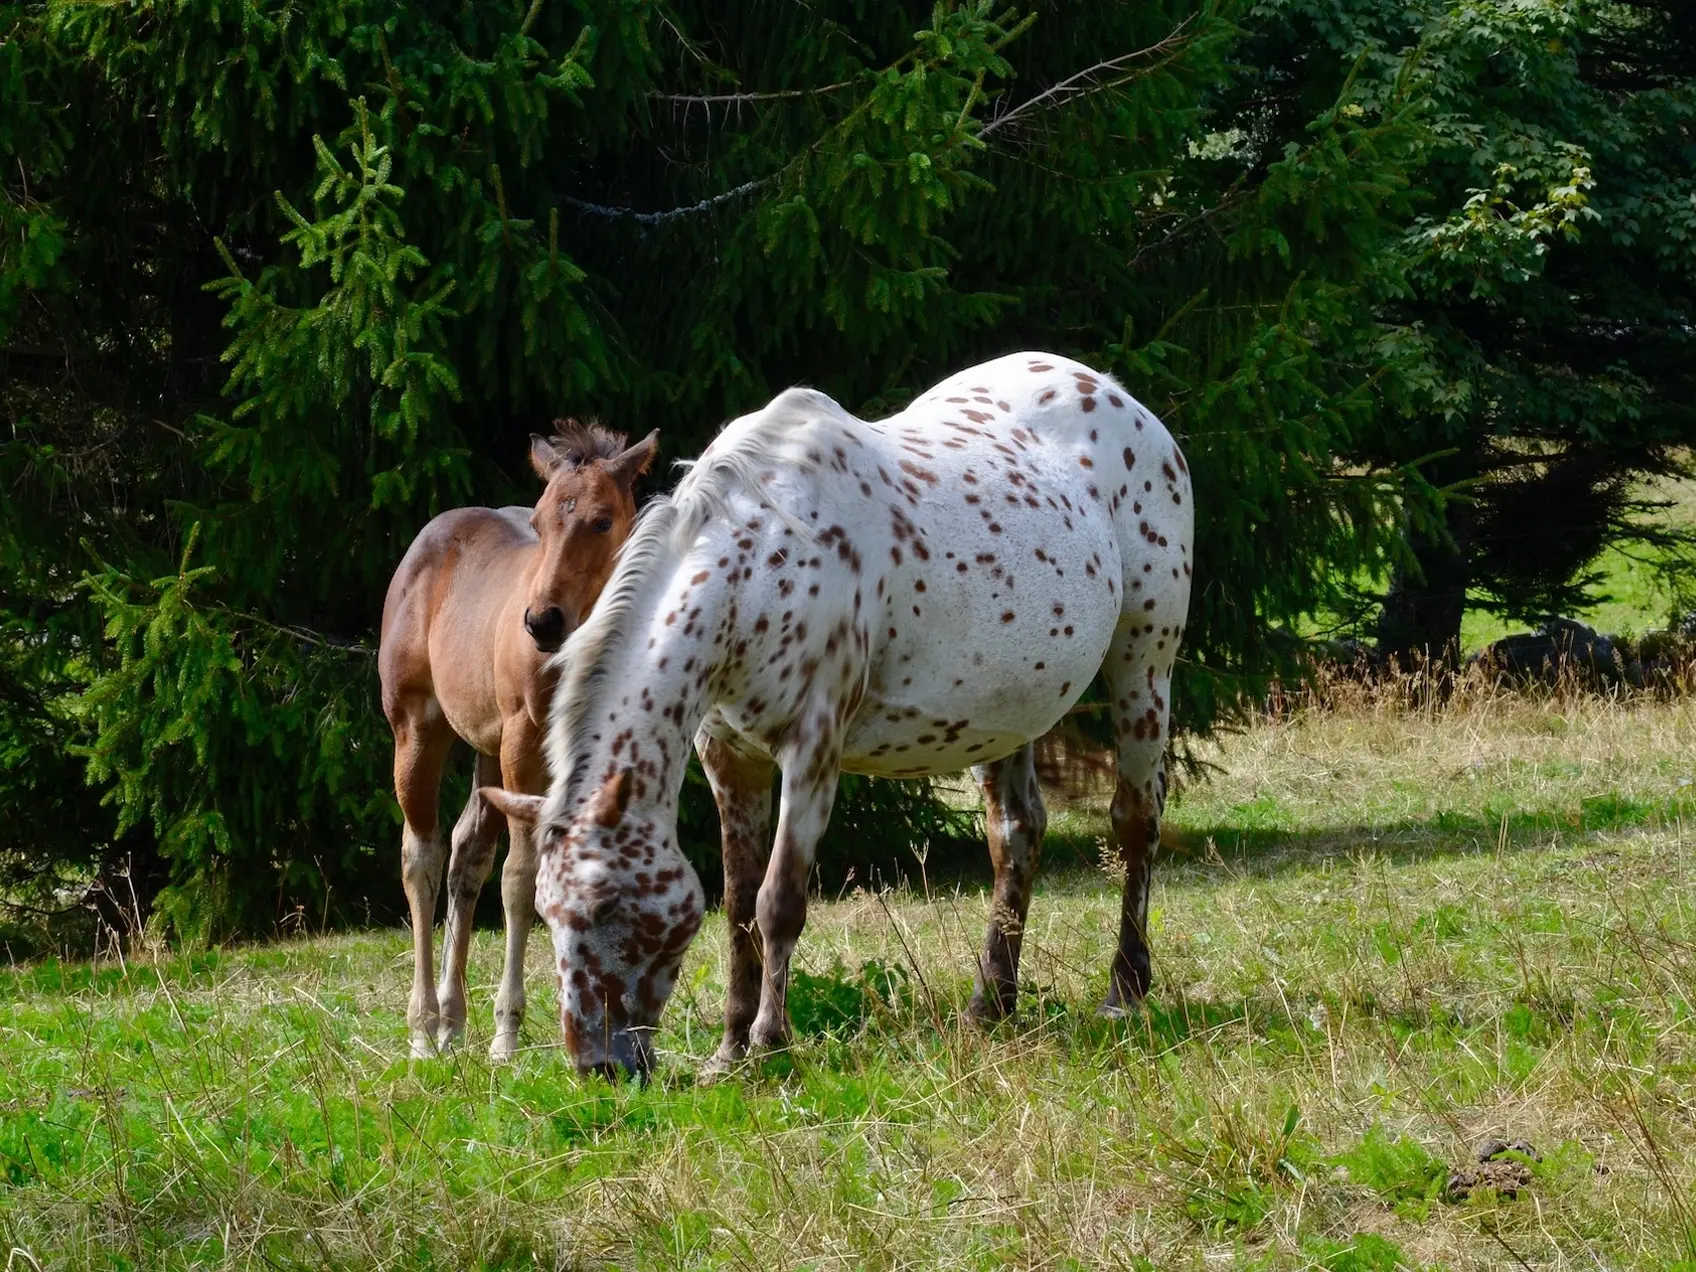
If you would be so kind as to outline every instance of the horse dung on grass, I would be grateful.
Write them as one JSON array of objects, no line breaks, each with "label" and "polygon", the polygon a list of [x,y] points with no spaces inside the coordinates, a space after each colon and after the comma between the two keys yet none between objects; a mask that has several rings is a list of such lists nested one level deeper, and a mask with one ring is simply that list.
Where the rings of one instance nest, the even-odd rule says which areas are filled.
[{"label": "horse dung on grass", "polygon": [[[540,832],[537,904],[554,937],[564,1040],[580,1070],[647,1072],[652,1063],[651,1035],[703,913],[703,890],[676,842],[677,806],[692,738],[721,810],[730,967],[723,1039],[714,1068],[789,1039],[786,980],[805,914],[809,870],[843,770],[897,778],[974,769],[985,795],[995,894],[970,1011],[994,1020],[1014,1009],[1021,936],[1045,823],[1030,746],[1056,723],[1101,670],[1106,676],[1117,743],[1113,829],[1126,869],[1120,930],[1103,1009],[1114,1013],[1147,992],[1151,970],[1145,931],[1152,850],[1158,839],[1170,679],[1190,599],[1193,508],[1187,464],[1165,427],[1111,379],[1065,357],[1022,352],[960,372],[883,422],[860,421],[822,393],[794,388],[724,429],[673,493],[645,510],[595,611],[564,648],[547,742],[552,782],[546,798],[489,789],[489,802]],[[769,839],[773,766],[782,772],[775,844]]]},{"label": "horse dung on grass", "polygon": [[[465,971],[473,908],[492,867],[496,841],[506,820],[475,792],[478,786],[539,793],[547,787],[541,746],[556,665],[548,662],[593,606],[636,519],[632,485],[655,457],[657,432],[627,449],[624,435],[561,421],[557,437],[532,439],[531,464],[547,486],[534,508],[459,508],[436,517],[418,534],[390,582],[382,620],[379,662],[383,707],[395,739],[395,788],[403,814],[402,866],[414,937],[415,970],[408,1015],[413,1055],[429,1055],[462,1036],[466,1017]],[[505,1058],[516,1048],[525,1001],[522,975],[525,945],[533,917],[536,859],[529,825],[511,822],[502,886],[506,925],[505,965],[495,1007],[494,1058]],[[440,990],[432,980],[432,927],[445,852],[438,822],[441,773],[456,736],[477,752],[474,790],[453,829]]]}]

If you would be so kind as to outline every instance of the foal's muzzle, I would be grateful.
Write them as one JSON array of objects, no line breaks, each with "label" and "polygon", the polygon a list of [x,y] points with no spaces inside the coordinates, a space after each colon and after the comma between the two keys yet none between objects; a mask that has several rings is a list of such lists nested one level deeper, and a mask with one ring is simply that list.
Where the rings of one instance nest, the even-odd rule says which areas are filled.
[{"label": "foal's muzzle", "polygon": [[567,636],[565,615],[559,606],[551,606],[539,613],[526,609],[523,620],[525,629],[539,649],[545,653],[557,652]]}]

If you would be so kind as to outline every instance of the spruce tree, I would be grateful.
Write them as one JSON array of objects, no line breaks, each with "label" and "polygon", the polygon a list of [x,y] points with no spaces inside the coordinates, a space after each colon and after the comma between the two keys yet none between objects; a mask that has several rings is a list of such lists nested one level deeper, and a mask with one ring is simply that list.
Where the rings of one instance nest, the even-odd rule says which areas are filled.
[{"label": "spruce tree", "polygon": [[[132,857],[157,863],[161,910],[183,931],[265,930],[296,904],[354,914],[397,898],[389,739],[376,702],[372,649],[384,582],[417,527],[442,507],[529,499],[523,438],[560,414],[594,415],[633,434],[658,426],[669,456],[695,455],[723,421],[802,381],[869,415],[890,410],[950,370],[1023,346],[1074,355],[1116,374],[1178,433],[1194,472],[1203,538],[1177,712],[1190,730],[1221,720],[1298,651],[1279,631],[1338,599],[1341,580],[1390,568],[1418,477],[1395,457],[1367,463],[1409,359],[1378,317],[1400,282],[1423,131],[1411,95],[1344,78],[1269,89],[1241,59],[1262,11],[1180,1],[1025,8],[992,4],[578,5],[186,1],[0,9],[0,352],[9,504],[0,584],[14,708],[3,716],[6,795],[56,801],[76,828],[69,845],[11,826],[3,852],[21,870]],[[946,828],[933,802],[850,783],[842,820],[902,842]],[[692,797],[684,822],[703,861],[716,853],[710,814]]]}]

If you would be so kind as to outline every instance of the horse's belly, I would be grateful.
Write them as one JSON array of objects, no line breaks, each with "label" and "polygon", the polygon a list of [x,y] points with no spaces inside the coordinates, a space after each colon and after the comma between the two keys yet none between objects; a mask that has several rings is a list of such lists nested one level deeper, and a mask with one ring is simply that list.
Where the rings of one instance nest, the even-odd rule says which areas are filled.
[{"label": "horse's belly", "polygon": [[890,639],[875,663],[866,694],[848,732],[842,766],[851,771],[890,776],[948,773],[1003,756],[1049,731],[1082,694],[1103,663],[1120,613],[1117,601],[1100,587],[1065,587],[1014,593],[1019,599],[996,601],[1009,607],[991,615],[979,614],[977,605],[933,606],[933,617]]}]

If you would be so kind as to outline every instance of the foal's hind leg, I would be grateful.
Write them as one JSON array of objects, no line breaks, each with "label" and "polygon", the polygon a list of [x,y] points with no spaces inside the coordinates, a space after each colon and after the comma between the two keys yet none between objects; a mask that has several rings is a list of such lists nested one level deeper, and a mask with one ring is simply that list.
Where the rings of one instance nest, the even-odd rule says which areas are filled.
[{"label": "foal's hind leg", "polygon": [[1035,774],[1031,744],[1000,760],[973,768],[985,798],[987,835],[995,876],[990,922],[978,968],[976,987],[968,1009],[970,1016],[987,1022],[1008,1016],[1015,1007],[1022,934],[1046,825],[1046,813]]},{"label": "foal's hind leg", "polygon": [[395,739],[395,786],[404,819],[402,846],[402,871],[413,931],[415,966],[407,1017],[414,1057],[434,1055],[440,1016],[433,973],[432,939],[435,907],[445,853],[439,829],[439,789],[442,769],[455,738],[433,697],[421,692],[398,697],[389,716]]},{"label": "foal's hind leg", "polygon": [[724,1071],[747,1055],[751,1027],[761,1000],[761,955],[755,931],[757,901],[771,846],[771,789],[774,764],[764,757],[748,756],[703,732],[697,736],[696,747],[715,797],[720,815],[725,886],[724,903],[730,945],[723,1041],[704,1071],[710,1074]]},{"label": "foal's hind leg", "polygon": [[471,793],[454,829],[448,872],[448,895],[443,937],[443,960],[438,991],[440,1020],[437,1042],[444,1051],[457,1044],[464,1035],[467,1012],[467,966],[475,906],[492,868],[497,840],[506,819],[477,793],[481,786],[499,786],[501,778],[498,758],[477,754]]},{"label": "foal's hind leg", "polygon": [[1118,945],[1102,1012],[1114,1015],[1145,997],[1151,982],[1151,957],[1146,936],[1152,861],[1158,843],[1165,788],[1163,761],[1166,746],[1171,674],[1181,627],[1159,624],[1161,617],[1174,618],[1173,614],[1139,614],[1121,621],[1103,669],[1109,691],[1115,735],[1118,782],[1110,811],[1114,833],[1125,874]]}]

